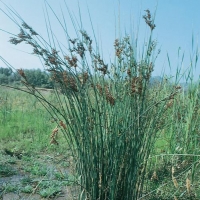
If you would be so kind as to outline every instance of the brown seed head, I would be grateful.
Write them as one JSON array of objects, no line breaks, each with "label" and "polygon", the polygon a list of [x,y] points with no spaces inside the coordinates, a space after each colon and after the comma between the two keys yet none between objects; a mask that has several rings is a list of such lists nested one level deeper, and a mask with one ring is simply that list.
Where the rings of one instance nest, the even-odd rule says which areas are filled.
[{"label": "brown seed head", "polygon": [[67,60],[70,67],[75,67],[76,69],[77,65],[77,62],[78,60],[76,56],[72,56],[72,58],[71,58],[68,56],[63,57]]},{"label": "brown seed head", "polygon": [[66,129],[66,125],[62,122],[64,121],[60,121],[60,126],[64,128],[62,129]]},{"label": "brown seed head", "polygon": [[106,86],[105,90],[106,96],[106,100],[112,105],[116,104],[115,103],[115,100],[111,93],[110,93],[108,88]]},{"label": "brown seed head", "polygon": [[59,145],[59,144],[55,138],[52,138],[50,142],[50,144],[52,144]]},{"label": "brown seed head", "polygon": [[143,16],[143,18],[144,18],[146,23],[151,29],[152,31],[156,26],[153,22],[151,18],[151,14],[149,10],[147,9],[148,10],[144,10],[146,11],[146,15]]},{"label": "brown seed head", "polygon": [[96,85],[96,86],[98,90],[101,95],[103,94],[103,90],[101,85],[99,84]]},{"label": "brown seed head", "polygon": [[154,171],[152,177],[151,178],[152,182],[154,180],[158,180],[158,177],[156,171]]},{"label": "brown seed head", "polygon": [[20,75],[21,76],[26,80],[27,80],[26,76],[23,69],[17,69],[17,71]]},{"label": "brown seed head", "polygon": [[50,137],[51,139],[50,144],[54,144],[58,145],[58,143],[56,139],[56,137],[58,133],[58,128],[56,125],[56,128],[52,130],[51,136]]},{"label": "brown seed head", "polygon": [[186,186],[188,194],[190,194],[191,190],[191,182],[188,177],[186,180]]},{"label": "brown seed head", "polygon": [[172,177],[174,175],[175,169],[176,168],[172,167]]},{"label": "brown seed head", "polygon": [[131,70],[129,68],[127,71],[128,76],[130,77],[131,75]]},{"label": "brown seed head", "polygon": [[172,175],[172,180],[175,187],[178,188],[178,183],[175,177],[173,176]]},{"label": "brown seed head", "polygon": [[102,66],[104,67],[97,68],[97,70],[101,71],[104,75],[108,72],[107,71],[108,66],[106,65]]},{"label": "brown seed head", "polygon": [[84,74],[83,72],[79,78],[80,82],[83,84],[85,84],[87,81],[89,77],[88,73],[86,72],[84,72]]}]

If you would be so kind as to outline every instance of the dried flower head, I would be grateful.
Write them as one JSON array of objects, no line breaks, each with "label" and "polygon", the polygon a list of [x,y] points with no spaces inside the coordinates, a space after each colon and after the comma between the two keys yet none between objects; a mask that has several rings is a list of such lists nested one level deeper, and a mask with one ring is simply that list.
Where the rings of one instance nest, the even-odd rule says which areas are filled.
[{"label": "dried flower head", "polygon": [[76,46],[75,50],[80,56],[82,59],[84,57],[86,49],[85,48],[82,42],[78,42],[77,44],[77,48]]},{"label": "dried flower head", "polygon": [[84,41],[85,42],[90,53],[91,55],[92,51],[92,40],[88,35],[86,31],[80,31],[83,37]]},{"label": "dried flower head", "polygon": [[172,175],[172,180],[175,187],[178,188],[178,183],[175,177],[173,176]]},{"label": "dried flower head", "polygon": [[[93,55],[93,57],[94,57],[92,62],[94,63],[95,69],[100,71],[103,72],[104,75],[108,73],[108,65],[104,63],[103,59],[101,59],[100,55]],[[100,67],[97,66],[100,65]]]},{"label": "dried flower head", "polygon": [[172,98],[171,101],[170,99],[166,105],[165,104],[165,109],[167,109],[173,106],[174,102],[174,100]]},{"label": "dried flower head", "polygon": [[148,9],[144,11],[147,12],[145,13],[147,14],[142,17],[144,18],[146,23],[151,29],[152,31],[156,26],[153,22],[151,18],[151,14],[149,10]]},{"label": "dried flower head", "polygon": [[172,167],[172,177],[174,175],[175,169],[176,168]]},{"label": "dried flower head", "polygon": [[23,69],[17,69],[17,71],[20,75],[21,76],[26,80],[27,80],[26,76]]},{"label": "dried flower head", "polygon": [[149,55],[150,57],[153,51],[156,47],[157,43],[157,41],[153,41],[149,44],[147,52],[148,57]]},{"label": "dried flower head", "polygon": [[76,69],[77,65],[77,62],[78,60],[76,56],[72,56],[72,58],[71,58],[68,56],[63,57],[67,60],[70,67],[75,67]]},{"label": "dried flower head", "polygon": [[57,56],[59,52],[60,51],[55,50],[57,49],[52,48],[52,54],[55,56]]},{"label": "dried flower head", "polygon": [[51,136],[51,138],[55,137],[58,132],[58,127],[54,128],[56,129],[53,129]]},{"label": "dried flower head", "polygon": [[29,25],[24,22],[22,23],[22,27],[24,27],[24,28],[29,30],[32,36],[33,35],[38,35]]},{"label": "dried flower head", "polygon": [[108,72],[107,71],[108,66],[106,65],[102,66],[104,67],[97,68],[97,70],[101,71],[104,75]]},{"label": "dried flower head", "polygon": [[83,84],[85,84],[87,81],[89,77],[89,76],[87,72],[83,72],[85,73],[82,73],[79,77],[80,82]]},{"label": "dried flower head", "polygon": [[57,65],[58,63],[57,62],[57,58],[54,56],[48,56],[48,60],[50,64]]},{"label": "dried flower head", "polygon": [[70,42],[74,45],[77,41],[79,39],[76,38],[74,39],[69,39],[69,43]]},{"label": "dried flower head", "polygon": [[188,194],[190,194],[191,190],[191,182],[189,178],[187,178],[186,181],[186,186]]},{"label": "dried flower head", "polygon": [[56,128],[52,130],[51,136],[50,137],[51,139],[50,144],[54,144],[58,145],[59,144],[56,139],[58,132],[58,128],[56,125]]},{"label": "dried flower head", "polygon": [[131,77],[131,69],[128,69],[127,72],[128,76]]},{"label": "dried flower head", "polygon": [[31,28],[28,24],[23,21],[22,26],[23,27],[26,29],[31,29]]},{"label": "dried flower head", "polygon": [[24,39],[19,39],[12,37],[11,37],[9,41],[10,43],[16,45],[22,42],[23,40]]},{"label": "dried flower head", "polygon": [[119,39],[116,39],[114,43],[115,51],[115,55],[119,58],[121,58],[121,56],[125,47],[122,43],[122,42],[119,41]]},{"label": "dried flower head", "polygon": [[158,177],[156,171],[154,171],[152,177],[151,176],[151,181],[159,180],[158,179]]},{"label": "dried flower head", "polygon": [[65,87],[72,90],[76,92],[78,92],[78,89],[75,77],[74,77],[66,72],[65,70],[63,73],[62,71],[62,77]]},{"label": "dried flower head", "polygon": [[182,87],[179,85],[175,86],[176,91],[177,90],[180,90]]},{"label": "dried flower head", "polygon": [[136,93],[140,95],[142,94],[142,86],[143,88],[142,82],[142,78],[140,77],[133,77],[130,81],[130,90],[132,91],[130,91],[132,95]]},{"label": "dried flower head", "polygon": [[98,90],[101,95],[103,94],[103,89],[101,85],[99,84],[96,85],[96,86]]},{"label": "dried flower head", "polygon": [[64,121],[60,121],[60,126],[64,128],[62,129],[66,129],[66,125],[62,122]]},{"label": "dried flower head", "polygon": [[119,44],[119,39],[115,39],[114,44],[115,47],[118,47],[120,43]]},{"label": "dried flower head", "polygon": [[175,196],[174,195],[174,200],[178,200],[179,199]]},{"label": "dried flower head", "polygon": [[116,104],[115,103],[115,99],[110,92],[108,88],[108,87],[105,88],[106,98],[107,102],[108,102],[112,105]]},{"label": "dried flower head", "polygon": [[31,54],[35,54],[38,55],[43,56],[43,53],[39,50],[37,49],[39,48],[33,48],[33,53]]}]

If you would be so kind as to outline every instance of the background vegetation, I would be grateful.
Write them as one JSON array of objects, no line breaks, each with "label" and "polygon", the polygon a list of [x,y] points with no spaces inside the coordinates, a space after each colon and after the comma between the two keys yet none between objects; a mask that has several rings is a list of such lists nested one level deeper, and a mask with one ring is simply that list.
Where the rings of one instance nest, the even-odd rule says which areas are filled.
[{"label": "background vegetation", "polygon": [[[45,72],[47,71],[43,71],[40,69],[26,69],[24,70],[28,79],[29,83],[37,87],[50,88],[48,89],[52,88],[52,83],[49,76],[49,73]],[[0,83],[3,84],[17,85],[21,85],[22,87],[21,81],[21,77],[18,73],[14,73],[12,69],[10,68],[5,68],[1,67],[0,70]]]}]

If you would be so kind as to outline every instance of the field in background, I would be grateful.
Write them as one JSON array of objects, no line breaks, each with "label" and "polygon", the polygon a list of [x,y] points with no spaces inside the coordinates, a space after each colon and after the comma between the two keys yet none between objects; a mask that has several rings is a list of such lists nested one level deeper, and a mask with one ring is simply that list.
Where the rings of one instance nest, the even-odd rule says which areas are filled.
[{"label": "field in background", "polygon": [[[1,138],[2,144],[8,145],[9,143],[9,148],[13,149],[14,148],[20,151],[22,147],[26,149],[27,146],[29,150],[34,152],[34,149],[38,149],[43,150],[48,146],[48,142],[52,127],[50,115],[46,112],[45,113],[43,108],[36,99],[29,95],[22,92],[16,91],[15,90],[1,87],[0,116]],[[19,144],[23,142],[23,146],[16,146],[16,141],[19,141]],[[44,92],[42,93],[45,95],[49,95]],[[9,138],[9,141],[6,140]]]},{"label": "field in background", "polygon": [[[0,199],[27,199],[54,198],[60,196],[59,199],[66,199],[66,194],[69,199],[71,194],[67,191],[71,184],[73,186],[73,178],[70,167],[72,160],[70,152],[66,152],[66,144],[61,132],[58,135],[59,146],[50,144],[52,131],[56,126],[56,119],[52,118],[41,105],[35,97],[19,91],[3,87],[0,87]],[[50,101],[55,101],[54,96],[50,90],[41,89],[41,94],[46,96]]]}]

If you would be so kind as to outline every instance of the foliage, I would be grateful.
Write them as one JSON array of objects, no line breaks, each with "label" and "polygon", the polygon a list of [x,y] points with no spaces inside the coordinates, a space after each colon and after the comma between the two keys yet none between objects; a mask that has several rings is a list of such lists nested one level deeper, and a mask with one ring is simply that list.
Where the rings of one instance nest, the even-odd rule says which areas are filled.
[{"label": "foliage", "polygon": [[[28,79],[29,83],[37,87],[52,88],[52,84],[50,80],[49,74],[47,72],[43,71],[40,69],[27,69],[26,68],[25,73]],[[1,67],[0,70],[0,84],[18,85],[20,85],[22,86],[21,82],[21,78],[19,74],[14,72],[13,71],[11,68],[5,68]]]}]

